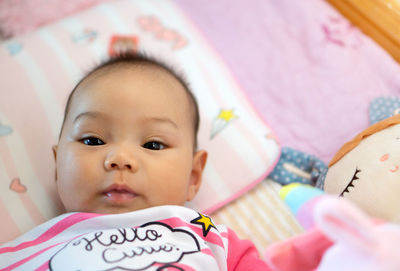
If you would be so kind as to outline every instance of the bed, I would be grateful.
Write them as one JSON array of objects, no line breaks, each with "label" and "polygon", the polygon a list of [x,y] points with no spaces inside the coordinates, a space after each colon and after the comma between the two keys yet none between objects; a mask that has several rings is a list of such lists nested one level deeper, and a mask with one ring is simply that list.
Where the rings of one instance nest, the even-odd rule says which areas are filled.
[{"label": "bed", "polygon": [[[231,74],[236,87],[241,89],[254,108],[249,117],[257,118],[266,124],[262,133],[271,141],[264,146],[273,148],[268,157],[259,161],[268,161],[244,183],[229,195],[201,210],[211,214],[215,222],[230,225],[241,237],[252,239],[260,251],[273,242],[286,239],[303,231],[290,211],[280,199],[278,193],[281,185],[267,178],[279,158],[279,149],[286,146],[317,157],[327,163],[341,145],[369,125],[368,111],[371,102],[378,97],[398,97],[400,93],[399,63],[400,59],[400,5],[398,1],[348,0],[312,0],[305,3],[291,0],[271,1],[256,0],[251,2],[220,0],[207,5],[200,1],[175,0],[170,3],[191,25],[192,29],[210,47],[210,51]],[[3,135],[0,140],[1,163],[3,171],[16,172],[2,177],[2,201],[12,192],[16,200],[24,201],[24,206],[30,206],[24,197],[23,186],[16,177],[20,166],[8,162],[14,157],[10,142]],[[101,2],[102,12],[107,12],[107,6],[119,1],[88,1],[86,5],[70,9],[36,23],[42,30],[63,17],[87,9],[95,8]],[[4,57],[19,53],[18,38],[16,34],[3,41]],[[82,47],[96,35],[89,30],[76,37],[75,43]],[[0,242],[4,242],[29,229],[21,228],[14,231],[7,228]],[[0,82],[7,82],[17,75],[1,65]],[[0,121],[7,127],[6,115],[24,110],[16,105],[5,114],[1,109]],[[36,225],[58,212],[54,211],[32,218]],[[1,217],[10,217],[7,202],[0,205]],[[4,109],[9,90],[3,88],[0,94]],[[21,33],[26,40],[29,33]],[[7,6],[7,1],[2,0],[3,7]],[[174,41],[175,46],[185,44]],[[262,124],[256,123],[252,127],[256,127]]]}]

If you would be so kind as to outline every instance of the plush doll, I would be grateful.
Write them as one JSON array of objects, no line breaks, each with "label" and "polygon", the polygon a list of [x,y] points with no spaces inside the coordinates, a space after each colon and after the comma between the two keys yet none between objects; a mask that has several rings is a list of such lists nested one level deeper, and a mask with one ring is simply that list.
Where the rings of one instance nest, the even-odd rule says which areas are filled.
[{"label": "plush doll", "polygon": [[361,210],[349,200],[324,194],[313,187],[295,184],[282,188],[281,196],[295,215],[307,230],[304,234],[271,246],[265,252],[265,258],[273,270],[280,271],[309,271],[313,270],[322,271],[352,271],[356,270],[371,271],[400,271],[400,259],[398,255],[400,239],[400,225],[391,223],[379,222],[370,218]]},{"label": "plush doll", "polygon": [[338,200],[331,198],[325,200],[316,206],[314,213],[315,222],[319,229],[335,243],[324,253],[317,270],[320,271],[335,271],[333,270],[350,271],[356,270],[371,271],[375,270],[384,271],[393,271],[400,270],[399,248],[400,238],[400,226],[396,224],[386,223],[375,223],[359,209],[345,200]]},{"label": "plush doll", "polygon": [[374,124],[359,134],[352,140],[344,145],[337,153],[330,162],[323,186],[323,188],[327,193],[346,198],[353,202],[371,216],[382,219],[395,222],[400,222],[400,115],[395,115]]}]

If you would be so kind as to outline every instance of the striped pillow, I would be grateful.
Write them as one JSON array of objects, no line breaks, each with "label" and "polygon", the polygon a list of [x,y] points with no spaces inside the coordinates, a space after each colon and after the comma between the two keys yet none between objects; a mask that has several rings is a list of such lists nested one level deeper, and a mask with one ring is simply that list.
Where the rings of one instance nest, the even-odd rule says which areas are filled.
[{"label": "striped pillow", "polygon": [[270,179],[266,179],[258,184],[251,190],[229,204],[217,210],[212,216],[214,221],[218,224],[224,224],[232,228],[239,237],[243,239],[250,239],[255,245],[259,251],[261,256],[264,254],[264,250],[270,245],[276,242],[286,240],[303,232],[304,230],[285,202],[280,198],[279,193],[282,187],[281,184],[277,183]]},{"label": "striped pillow", "polygon": [[182,11],[170,1],[146,0],[120,0],[103,4],[30,33],[4,42],[0,48],[0,69],[2,90],[0,96],[0,212],[3,230],[0,234],[0,243],[11,239],[61,212],[61,205],[57,197],[54,181],[54,164],[51,148],[57,141],[67,95],[85,72],[112,53],[116,47],[144,49],[151,54],[182,69],[186,75],[199,102],[202,120],[199,135],[199,145],[210,152],[202,187],[196,199],[187,205],[196,209],[210,213],[248,190],[264,178],[276,163],[281,149],[271,130],[257,115],[228,69],[221,59]]}]

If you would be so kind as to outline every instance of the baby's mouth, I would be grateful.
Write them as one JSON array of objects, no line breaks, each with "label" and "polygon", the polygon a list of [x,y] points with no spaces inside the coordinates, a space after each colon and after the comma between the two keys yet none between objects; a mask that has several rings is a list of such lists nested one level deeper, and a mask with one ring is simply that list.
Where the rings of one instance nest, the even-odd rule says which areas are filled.
[{"label": "baby's mouth", "polygon": [[110,186],[102,193],[109,200],[113,202],[124,203],[122,202],[128,201],[136,197],[137,195],[129,186],[123,185],[118,185],[114,184]]}]

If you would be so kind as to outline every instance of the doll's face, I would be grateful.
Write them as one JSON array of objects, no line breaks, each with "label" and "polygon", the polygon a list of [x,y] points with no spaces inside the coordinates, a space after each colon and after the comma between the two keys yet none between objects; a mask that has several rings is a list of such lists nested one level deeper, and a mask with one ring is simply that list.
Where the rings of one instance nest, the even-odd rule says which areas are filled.
[{"label": "doll's face", "polygon": [[329,169],[325,181],[324,190],[329,193],[339,195],[349,199],[354,202],[369,214],[375,217],[393,221],[400,221],[400,124],[386,128],[362,140],[360,144],[342,158]]}]

